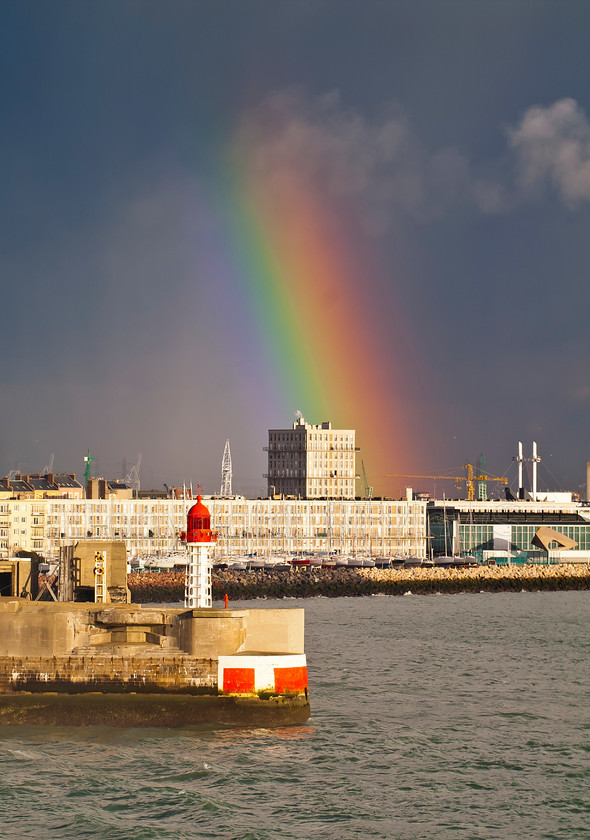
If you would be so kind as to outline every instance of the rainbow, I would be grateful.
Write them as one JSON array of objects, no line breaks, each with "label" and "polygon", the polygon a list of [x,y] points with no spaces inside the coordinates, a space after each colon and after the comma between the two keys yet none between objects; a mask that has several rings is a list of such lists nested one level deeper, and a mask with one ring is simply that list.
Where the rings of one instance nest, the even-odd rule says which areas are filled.
[{"label": "rainbow", "polygon": [[257,328],[267,360],[263,368],[272,371],[272,385],[289,414],[279,423],[287,426],[298,408],[309,423],[331,420],[334,427],[355,429],[369,481],[377,492],[391,492],[392,482],[383,482],[383,474],[406,471],[417,448],[417,423],[403,397],[403,380],[415,367],[416,359],[404,354],[403,316],[398,307],[391,313],[391,286],[374,241],[368,238],[344,204],[328,198],[294,172],[273,173],[265,178],[254,163],[254,152],[245,145],[239,149],[226,207],[226,223],[231,229],[233,259],[241,293],[257,323]]}]

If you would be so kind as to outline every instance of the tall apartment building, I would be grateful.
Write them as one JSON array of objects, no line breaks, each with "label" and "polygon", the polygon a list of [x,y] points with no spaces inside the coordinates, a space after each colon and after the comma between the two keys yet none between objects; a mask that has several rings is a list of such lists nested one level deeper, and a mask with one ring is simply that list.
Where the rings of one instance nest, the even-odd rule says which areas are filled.
[{"label": "tall apartment building", "polygon": [[268,455],[268,495],[310,499],[330,498],[335,499],[354,499],[356,470],[355,457],[355,430],[333,430],[330,421],[315,425],[306,423],[303,417],[299,416],[290,429],[269,430]]}]

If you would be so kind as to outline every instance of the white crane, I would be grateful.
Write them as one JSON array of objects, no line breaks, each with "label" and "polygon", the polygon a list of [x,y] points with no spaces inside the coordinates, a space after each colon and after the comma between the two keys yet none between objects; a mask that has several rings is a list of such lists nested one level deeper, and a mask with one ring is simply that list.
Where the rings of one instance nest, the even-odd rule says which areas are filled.
[{"label": "white crane", "polygon": [[138,458],[136,464],[132,466],[127,474],[124,478],[124,482],[127,486],[132,488],[134,491],[138,492],[140,489],[140,482],[139,473],[142,457],[141,453],[138,453]]},{"label": "white crane", "polygon": [[49,463],[43,468],[42,475],[46,475],[52,473],[53,473],[54,459],[54,453],[51,453],[49,461]]}]

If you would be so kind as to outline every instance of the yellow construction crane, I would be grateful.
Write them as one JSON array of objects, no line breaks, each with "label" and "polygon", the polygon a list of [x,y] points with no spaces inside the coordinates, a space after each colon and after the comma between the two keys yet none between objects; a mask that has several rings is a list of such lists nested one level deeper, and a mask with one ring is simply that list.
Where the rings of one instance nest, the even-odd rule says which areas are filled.
[{"label": "yellow construction crane", "polygon": [[498,481],[507,486],[509,480],[505,477],[498,477],[483,475],[475,476],[474,469],[472,464],[467,464],[463,466],[467,472],[467,476],[433,475],[411,474],[388,474],[383,477],[406,477],[423,479],[444,480],[452,480],[458,482],[457,489],[461,489],[461,483],[465,481],[467,488],[467,499],[471,501],[475,499],[475,481]]}]

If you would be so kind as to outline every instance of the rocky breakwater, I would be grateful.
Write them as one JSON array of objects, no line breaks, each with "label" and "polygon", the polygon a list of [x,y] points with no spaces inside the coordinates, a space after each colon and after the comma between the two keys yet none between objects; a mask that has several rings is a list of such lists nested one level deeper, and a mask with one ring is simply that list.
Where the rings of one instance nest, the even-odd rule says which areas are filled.
[{"label": "rocky breakwater", "polygon": [[165,572],[148,572],[128,574],[127,582],[131,595],[132,603],[180,603],[184,600],[185,580],[185,571],[167,571]]},{"label": "rocky breakwater", "polygon": [[[299,567],[286,570],[213,570],[213,600],[222,600],[227,593],[230,601],[260,598],[307,597],[321,596],[330,597],[372,595],[377,594],[402,595],[406,593],[421,594],[498,591],[590,589],[590,564],[561,564],[550,566],[536,565],[516,566],[440,568],[436,567],[371,569]],[[179,572],[130,574],[128,582],[135,603],[182,602],[184,595],[184,572]]]},{"label": "rocky breakwater", "polygon": [[394,594],[404,594],[409,591],[413,594],[421,594],[473,592],[536,591],[545,590],[549,591],[590,589],[590,564],[561,564],[555,565],[483,566],[450,568],[426,567],[411,569],[362,569],[358,571],[360,577],[370,580],[373,587],[373,593]]}]

